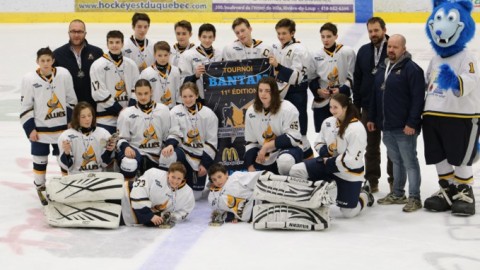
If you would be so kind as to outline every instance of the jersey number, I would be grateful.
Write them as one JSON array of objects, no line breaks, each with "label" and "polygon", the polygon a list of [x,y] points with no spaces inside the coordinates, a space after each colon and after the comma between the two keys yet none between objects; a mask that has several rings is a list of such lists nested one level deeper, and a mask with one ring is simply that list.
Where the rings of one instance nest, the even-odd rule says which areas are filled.
[{"label": "jersey number", "polygon": [[475,73],[474,66],[472,62],[470,62],[469,64],[470,70],[469,68],[469,73]]},{"label": "jersey number", "polygon": [[141,179],[137,179],[137,181],[136,179],[133,185],[133,187],[144,187],[145,185],[145,180]]},{"label": "jersey number", "polygon": [[99,81],[94,81],[96,82],[92,82],[92,86],[95,92],[96,91],[98,90],[100,86]]}]

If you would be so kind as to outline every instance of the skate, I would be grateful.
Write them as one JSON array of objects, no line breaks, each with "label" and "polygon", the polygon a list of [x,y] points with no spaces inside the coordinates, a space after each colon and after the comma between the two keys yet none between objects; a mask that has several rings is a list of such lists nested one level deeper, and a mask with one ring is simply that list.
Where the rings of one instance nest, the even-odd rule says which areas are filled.
[{"label": "skate", "polygon": [[457,193],[453,197],[453,202],[451,207],[452,215],[463,216],[470,216],[475,214],[475,200],[472,188],[470,185],[465,184],[457,185]]},{"label": "skate", "polygon": [[373,206],[373,205],[375,201],[373,194],[372,194],[370,185],[367,180],[362,187],[361,192],[366,194],[368,199],[367,206],[369,207]]},{"label": "skate", "polygon": [[222,226],[225,222],[225,218],[226,214],[221,212],[222,211],[214,210],[212,213],[211,218],[211,222],[209,222],[209,226],[217,227]]},{"label": "skate", "polygon": [[425,200],[424,204],[424,208],[431,211],[438,212],[442,212],[451,210],[452,202],[452,198],[454,194],[455,196],[456,191],[455,186],[450,184],[445,180],[439,180],[440,190],[435,193]]},{"label": "skate", "polygon": [[44,193],[45,193],[46,190],[45,185],[42,185],[38,186],[34,183],[35,185],[37,194],[42,205],[44,206],[48,205],[48,201]]}]

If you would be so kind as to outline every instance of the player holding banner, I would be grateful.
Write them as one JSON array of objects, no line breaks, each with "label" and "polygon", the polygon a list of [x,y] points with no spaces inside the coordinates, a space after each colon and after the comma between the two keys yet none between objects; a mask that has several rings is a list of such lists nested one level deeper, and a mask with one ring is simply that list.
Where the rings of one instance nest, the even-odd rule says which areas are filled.
[{"label": "player holding banner", "polygon": [[252,28],[248,20],[244,18],[240,17],[234,20],[232,24],[232,28],[237,38],[237,40],[230,44],[224,47],[223,52],[223,61],[236,60],[240,60],[260,58],[268,58],[272,51],[271,47],[260,40],[253,39],[251,34],[252,32]]}]

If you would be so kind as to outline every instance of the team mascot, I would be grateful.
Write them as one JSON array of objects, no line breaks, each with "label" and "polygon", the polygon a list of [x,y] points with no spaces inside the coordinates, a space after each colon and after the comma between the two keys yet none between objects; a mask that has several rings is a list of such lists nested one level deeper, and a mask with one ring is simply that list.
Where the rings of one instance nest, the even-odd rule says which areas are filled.
[{"label": "team mascot", "polygon": [[428,87],[423,118],[423,132],[425,147],[425,156],[427,164],[435,164],[439,179],[440,190],[425,200],[424,207],[429,210],[438,212],[451,210],[452,215],[467,216],[475,215],[475,201],[472,189],[473,179],[472,163],[477,153],[479,132],[480,104],[480,78],[478,72],[477,62],[473,54],[465,48],[467,43],[473,38],[475,31],[475,23],[471,15],[473,6],[470,0],[433,0],[434,9],[426,25],[426,32],[436,53],[429,65],[427,72]]}]

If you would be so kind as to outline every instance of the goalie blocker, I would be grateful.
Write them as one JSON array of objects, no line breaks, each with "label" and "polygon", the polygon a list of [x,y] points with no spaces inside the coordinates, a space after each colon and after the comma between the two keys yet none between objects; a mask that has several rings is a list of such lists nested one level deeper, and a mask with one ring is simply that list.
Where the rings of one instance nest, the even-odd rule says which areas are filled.
[{"label": "goalie blocker", "polygon": [[323,230],[329,227],[329,210],[328,206],[323,206],[317,209],[308,209],[282,204],[263,204],[255,205],[253,209],[253,228],[262,230],[285,230],[314,231],[318,231]]}]

